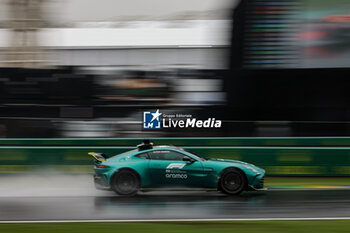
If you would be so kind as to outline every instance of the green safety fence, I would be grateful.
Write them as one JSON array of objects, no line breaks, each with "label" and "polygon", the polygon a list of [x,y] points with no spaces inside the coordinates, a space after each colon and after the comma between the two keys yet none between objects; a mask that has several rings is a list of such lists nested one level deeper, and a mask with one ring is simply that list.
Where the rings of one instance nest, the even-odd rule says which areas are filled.
[{"label": "green safety fence", "polygon": [[[350,176],[350,138],[155,138],[150,140],[157,144],[168,144],[177,145],[206,157],[232,159],[249,162],[262,167],[267,171],[267,175],[286,176]],[[134,148],[142,139],[103,139],[8,139],[0,140],[0,173],[6,174],[11,173],[46,172],[93,173],[93,161],[87,152],[102,152],[109,156],[121,153]]]},{"label": "green safety fence", "polygon": [[[169,144],[181,146],[209,145],[216,146],[350,146],[350,137],[189,137],[185,138],[150,138],[156,144]],[[34,145],[43,146],[88,146],[130,146],[140,144],[143,139],[141,138],[83,138],[55,138],[51,139],[43,138],[39,139],[0,139],[0,146],[9,146],[14,145],[27,146],[36,146]]]}]

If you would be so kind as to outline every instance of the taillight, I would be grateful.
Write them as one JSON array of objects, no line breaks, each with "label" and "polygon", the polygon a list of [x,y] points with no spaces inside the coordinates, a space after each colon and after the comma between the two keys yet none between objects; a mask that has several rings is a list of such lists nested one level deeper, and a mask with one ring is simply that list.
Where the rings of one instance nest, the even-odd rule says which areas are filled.
[{"label": "taillight", "polygon": [[109,166],[101,165],[96,165],[97,168],[109,168]]}]

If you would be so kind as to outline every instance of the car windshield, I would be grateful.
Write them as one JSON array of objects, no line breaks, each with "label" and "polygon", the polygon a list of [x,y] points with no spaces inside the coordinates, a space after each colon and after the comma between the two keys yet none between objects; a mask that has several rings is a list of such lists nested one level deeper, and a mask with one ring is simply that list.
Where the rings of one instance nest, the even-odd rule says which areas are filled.
[{"label": "car windshield", "polygon": [[207,159],[200,155],[196,153],[185,150],[183,150],[193,156],[195,158],[202,161],[206,161]]}]

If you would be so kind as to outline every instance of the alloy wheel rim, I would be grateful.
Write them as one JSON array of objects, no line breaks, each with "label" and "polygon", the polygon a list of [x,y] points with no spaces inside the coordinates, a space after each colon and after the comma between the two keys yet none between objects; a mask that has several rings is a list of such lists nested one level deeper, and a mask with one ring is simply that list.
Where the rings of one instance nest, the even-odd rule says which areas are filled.
[{"label": "alloy wheel rim", "polygon": [[223,179],[223,184],[226,190],[232,192],[236,191],[237,190],[241,187],[242,183],[242,178],[239,176],[235,174],[229,173],[230,174],[226,174]]}]

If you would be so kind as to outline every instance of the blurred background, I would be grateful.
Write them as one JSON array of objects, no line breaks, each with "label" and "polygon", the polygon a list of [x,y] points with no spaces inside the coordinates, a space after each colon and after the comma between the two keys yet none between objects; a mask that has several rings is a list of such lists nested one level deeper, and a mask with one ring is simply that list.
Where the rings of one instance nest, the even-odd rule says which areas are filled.
[{"label": "blurred background", "polygon": [[[101,0],[0,0],[0,220],[138,219],[149,218],[185,219],[192,218],[218,219],[276,217],[347,217],[349,212],[350,166],[350,0],[175,0]],[[110,193],[95,190],[92,179],[93,161],[87,153],[94,151],[111,156],[133,149],[146,137],[157,145],[177,145],[206,157],[231,159],[249,162],[266,169],[266,185],[271,191],[234,197],[224,197],[207,194],[166,194],[162,199],[147,193],[134,198],[119,198]],[[142,112],[158,110],[164,114],[189,114],[198,119],[216,118],[223,121],[221,128],[207,129],[166,128],[155,130],[142,130]]]},{"label": "blurred background", "polygon": [[[227,151],[217,154],[209,149],[202,152],[204,156],[222,156],[256,163],[261,166],[281,165],[280,170],[269,169],[270,174],[349,175],[349,167],[336,167],[342,165],[340,161],[350,162],[348,155],[349,138],[338,138],[350,135],[350,95],[348,89],[350,58],[350,2],[343,0],[328,1],[322,0],[281,0],[273,2],[262,0],[223,0],[219,2],[212,0],[181,0],[173,2],[157,0],[142,1],[104,0],[103,3],[91,0],[0,0],[0,137],[5,138],[1,142],[3,168],[5,172],[16,171],[15,165],[51,163],[75,165],[90,165],[91,161],[86,156],[88,148],[80,150],[79,146],[126,146],[131,148],[143,138],[179,138],[165,143],[187,146],[203,145],[197,141],[184,142],[181,137],[214,137],[204,145],[233,146]],[[178,128],[151,130],[142,130],[142,111],[157,109],[164,114],[190,114],[198,119],[216,118],[223,121],[222,127],[213,129],[190,129]],[[264,150],[254,152],[235,148],[240,145],[252,146],[331,147],[337,150],[339,163],[331,167],[331,162],[323,159],[319,153],[329,153],[312,149],[292,151],[283,149],[270,152],[266,155]],[[321,170],[312,167],[301,172],[284,166],[314,165],[318,162]],[[54,153],[28,146],[59,146]],[[258,153],[264,153],[264,160],[259,160]],[[218,137],[225,137],[228,141],[222,143]],[[122,138],[138,138],[126,142]],[[270,163],[266,156],[273,156]],[[77,146],[72,149],[63,146]],[[39,138],[31,140],[24,138]]]},{"label": "blurred background", "polygon": [[[136,0],[126,2],[106,0],[102,4],[96,1],[66,0],[39,1],[35,0],[1,0],[0,59],[0,71],[1,107],[0,111],[1,137],[134,137],[146,134],[141,130],[142,110],[159,108],[166,112],[181,112],[189,114],[199,111],[207,106],[225,105],[226,97],[223,87],[224,72],[229,68],[228,58],[232,8],[234,2],[228,0],[217,3],[213,0],[164,2],[159,0],[154,0],[147,2]],[[178,135],[182,132],[152,132],[147,134],[161,135],[165,134]]]},{"label": "blurred background", "polygon": [[[68,137],[134,137],[167,136],[350,136],[348,97],[345,78],[350,61],[348,30],[350,26],[349,3],[343,0],[329,1],[280,1],[276,2],[225,0],[219,2],[212,0],[200,0],[168,2],[154,0],[145,2],[140,0],[124,1],[103,0],[103,4],[90,0],[0,0],[0,137],[15,138]],[[142,111],[159,108],[164,113],[176,113],[191,114],[199,118],[215,117],[224,121],[223,128],[214,130],[179,130],[143,131],[141,121]]]}]

